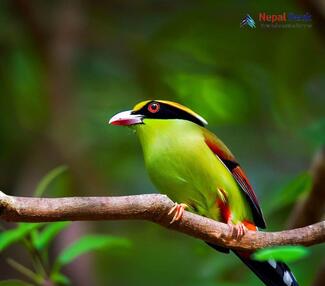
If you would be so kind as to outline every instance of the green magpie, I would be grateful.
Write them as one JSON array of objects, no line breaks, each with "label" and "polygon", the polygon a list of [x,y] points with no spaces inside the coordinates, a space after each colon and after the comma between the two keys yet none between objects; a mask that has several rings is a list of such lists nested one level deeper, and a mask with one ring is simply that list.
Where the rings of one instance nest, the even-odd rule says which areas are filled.
[{"label": "green magpie", "polygon": [[[255,193],[243,170],[231,152],[217,136],[205,128],[207,121],[202,117],[190,109],[178,103],[164,100],[148,100],[136,104],[132,110],[121,112],[115,115],[109,120],[109,124],[121,126],[128,126],[134,129],[139,138],[143,151],[145,166],[152,181],[160,192],[167,195],[177,203],[169,212],[174,215],[170,223],[174,223],[181,219],[185,208],[200,215],[229,224],[233,239],[239,239],[246,233],[247,229],[256,231],[260,228],[266,228],[265,220]],[[268,286],[298,286],[297,281],[287,265],[282,262],[271,260],[264,262],[257,261],[252,259],[252,252],[232,251]],[[229,249],[207,243],[213,248],[224,253],[229,253]]]}]

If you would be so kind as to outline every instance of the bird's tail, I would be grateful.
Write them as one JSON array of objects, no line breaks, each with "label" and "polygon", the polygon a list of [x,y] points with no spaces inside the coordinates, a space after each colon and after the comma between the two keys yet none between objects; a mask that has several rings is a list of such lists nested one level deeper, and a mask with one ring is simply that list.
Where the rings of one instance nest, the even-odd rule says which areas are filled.
[{"label": "bird's tail", "polygon": [[[293,274],[287,265],[284,263],[273,260],[269,260],[265,262],[256,261],[250,258],[250,253],[245,252],[233,251],[240,260],[250,268],[259,278],[259,279],[263,281],[266,286],[299,286],[299,285]],[[206,243],[211,247],[220,252],[225,253],[229,253],[229,249],[212,244]]]},{"label": "bird's tail", "polygon": [[284,263],[273,260],[269,260],[264,262],[253,260],[245,253],[233,251],[262,281],[263,281],[265,285],[270,286],[299,286],[293,274],[290,270],[288,266]]}]

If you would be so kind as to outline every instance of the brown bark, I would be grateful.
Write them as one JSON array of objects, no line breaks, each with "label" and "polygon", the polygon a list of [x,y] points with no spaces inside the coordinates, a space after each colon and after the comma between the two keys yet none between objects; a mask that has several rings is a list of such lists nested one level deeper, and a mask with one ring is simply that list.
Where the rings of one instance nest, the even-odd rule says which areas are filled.
[{"label": "brown bark", "polygon": [[307,246],[325,242],[325,221],[301,228],[291,230],[276,232],[257,232],[249,231],[239,240],[232,239],[227,225],[189,212],[185,212],[181,220],[175,224],[170,224],[171,217],[167,213],[174,204],[167,196],[157,194],[113,197],[80,197],[58,198],[42,198],[20,197],[8,196],[0,192],[0,218],[7,221],[26,222],[48,222],[68,220],[76,221],[79,220],[113,220],[132,219],[152,221],[163,226],[218,245],[240,250],[252,250],[277,245],[302,245]]}]

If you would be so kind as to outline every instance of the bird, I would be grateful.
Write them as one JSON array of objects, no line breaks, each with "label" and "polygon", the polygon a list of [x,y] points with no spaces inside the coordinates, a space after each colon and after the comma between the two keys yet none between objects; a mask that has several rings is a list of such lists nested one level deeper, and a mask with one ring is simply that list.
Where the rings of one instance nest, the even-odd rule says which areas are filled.
[{"label": "bird", "polygon": [[[257,197],[245,173],[233,154],[217,136],[206,128],[207,122],[203,117],[184,105],[169,100],[146,100],[135,105],[132,110],[120,112],[109,119],[108,124],[119,126],[127,126],[133,129],[139,138],[143,153],[145,165],[150,178],[160,193],[165,194],[176,203],[169,211],[169,215],[174,215],[169,223],[176,223],[181,220],[185,209],[197,214],[228,224],[232,239],[241,239],[248,230],[255,231],[266,228],[266,223]],[[285,263],[273,260],[263,261],[254,260],[251,251],[241,251],[233,250],[236,256],[251,269],[266,286],[298,286],[298,282],[289,268]],[[209,243],[207,244],[216,250],[225,253],[229,253],[230,249]]]}]

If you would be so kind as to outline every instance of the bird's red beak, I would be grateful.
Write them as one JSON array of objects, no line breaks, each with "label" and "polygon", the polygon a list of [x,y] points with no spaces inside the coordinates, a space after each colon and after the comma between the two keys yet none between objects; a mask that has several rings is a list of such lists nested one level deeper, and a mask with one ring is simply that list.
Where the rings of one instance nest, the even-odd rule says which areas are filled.
[{"label": "bird's red beak", "polygon": [[138,114],[132,114],[132,111],[123,111],[125,112],[121,112],[115,115],[110,119],[108,123],[112,125],[123,126],[128,126],[143,123],[142,120],[143,116]]}]

